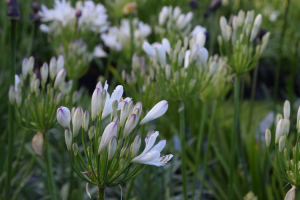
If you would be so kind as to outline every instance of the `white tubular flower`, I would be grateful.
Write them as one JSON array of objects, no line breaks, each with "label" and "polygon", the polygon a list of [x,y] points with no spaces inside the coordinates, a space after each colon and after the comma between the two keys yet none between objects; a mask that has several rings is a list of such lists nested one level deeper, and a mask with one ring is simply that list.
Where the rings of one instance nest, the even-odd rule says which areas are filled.
[{"label": "white tubular flower", "polygon": [[199,46],[200,48],[203,47],[204,47],[206,40],[206,35],[204,33],[200,32],[196,35],[196,42]]},{"label": "white tubular flower", "polygon": [[64,107],[63,108],[62,106],[57,109],[57,120],[62,127],[66,129],[70,129],[70,119],[71,121],[70,110],[68,108]]},{"label": "white tubular flower", "polygon": [[15,75],[15,86],[14,84],[15,88],[15,91],[17,91],[18,87],[19,82],[20,84],[20,79],[18,75]]},{"label": "white tubular flower", "polygon": [[114,121],[107,125],[107,127],[105,129],[101,138],[101,140],[98,151],[98,154],[101,154],[107,146],[108,146],[111,139],[111,138],[115,136],[116,138],[118,131],[118,124]]},{"label": "white tubular flower", "polygon": [[283,133],[284,135],[287,134],[288,136],[289,132],[290,124],[290,120],[287,118],[286,117],[283,121],[284,129]]},{"label": "white tubular flower", "polygon": [[136,157],[137,154],[140,148],[141,144],[141,139],[140,135],[137,135],[134,140],[132,144],[131,145],[131,150],[130,148],[131,154],[131,155],[133,158]]},{"label": "white tubular flower", "polygon": [[65,80],[66,75],[66,71],[64,68],[60,70],[57,75],[54,83],[54,88],[57,88],[63,84]]},{"label": "white tubular flower", "polygon": [[164,6],[159,14],[159,25],[163,25],[166,21],[168,17],[168,7],[166,6]]},{"label": "white tubular flower", "polygon": [[175,21],[180,14],[181,14],[181,10],[180,7],[176,6],[173,11],[173,17]]},{"label": "white tubular flower", "polygon": [[144,41],[142,46],[144,51],[150,56],[155,56],[155,51],[153,47],[146,41]]},{"label": "white tubular flower", "polygon": [[162,101],[161,101],[154,106],[141,121],[140,124],[141,125],[153,120],[160,117],[161,116],[168,110],[168,102],[164,100]]},{"label": "white tubular flower", "polygon": [[31,56],[28,61],[28,72],[31,76],[33,74],[34,62],[34,58],[35,57]]},{"label": "white tubular flower", "polygon": [[135,127],[136,125],[137,118],[136,114],[131,114],[128,118],[125,125],[123,134],[123,138],[126,138],[131,132]]},{"label": "white tubular flower", "polygon": [[166,51],[163,45],[159,44],[157,44],[156,46],[155,44],[156,53],[159,63],[163,66],[167,65],[166,64]]},{"label": "white tubular flower", "polygon": [[171,154],[164,156],[160,157],[160,152],[162,151],[166,144],[166,141],[164,140],[160,141],[158,144],[153,147],[154,144],[156,139],[159,134],[160,133],[156,132],[150,136],[147,140],[146,142],[146,146],[143,152],[138,156],[131,160],[132,163],[139,163],[148,165],[163,166],[174,156]]},{"label": "white tubular flower", "polygon": [[73,129],[73,137],[76,137],[78,133],[81,126],[82,126],[83,120],[83,109],[80,107],[79,106],[76,110],[72,119]]},{"label": "white tubular flower", "polygon": [[108,150],[108,160],[110,161],[114,155],[117,147],[117,140],[116,136],[113,136],[110,141],[109,143]]},{"label": "white tubular flower", "polygon": [[29,68],[28,64],[28,60],[26,57],[24,60],[23,58],[22,67],[22,75],[25,80],[26,78],[27,77]]},{"label": "white tubular flower", "polygon": [[283,119],[280,119],[278,122],[276,129],[276,133],[275,144],[278,143],[279,139],[284,133],[285,126],[284,123]]},{"label": "white tubular flower", "polygon": [[72,133],[70,129],[66,128],[65,131],[65,137],[66,145],[68,149],[68,151],[70,151],[72,144]]},{"label": "white tubular flower", "polygon": [[85,111],[83,119],[82,127],[86,132],[88,130],[89,120],[89,112],[87,111]]},{"label": "white tubular flower", "polygon": [[101,90],[98,88],[97,87],[94,91],[92,96],[91,107],[92,121],[95,121],[97,114],[100,108],[101,102]]},{"label": "white tubular flower", "polygon": [[44,85],[47,81],[48,77],[48,64],[46,63],[45,62],[41,68],[41,76],[42,82]]},{"label": "white tubular flower", "polygon": [[198,44],[194,44],[192,47],[191,51],[191,55],[190,55],[192,60],[194,61],[198,59],[199,55],[199,49],[200,51],[199,46]]},{"label": "white tubular flower", "polygon": [[251,33],[250,41],[253,41],[257,34],[260,26],[262,22],[262,15],[260,14],[258,14],[255,19],[253,27]]},{"label": "white tubular flower", "polygon": [[191,11],[187,13],[184,20],[184,27],[191,22],[191,21],[193,17],[193,13]]},{"label": "white tubular flower", "polygon": [[177,19],[176,24],[179,29],[183,29],[185,25],[184,23],[186,22],[184,22],[185,18],[185,14],[180,14]]},{"label": "white tubular flower", "polygon": [[15,101],[16,95],[15,89],[13,85],[11,85],[9,91],[9,100],[11,104],[12,105],[13,105]]},{"label": "white tubular flower", "polygon": [[284,104],[284,111],[283,109],[284,113],[284,118],[289,118],[290,116],[290,103],[287,99]]},{"label": "white tubular flower", "polygon": [[95,126],[91,126],[88,132],[89,139],[92,140],[95,134],[96,130]]},{"label": "white tubular flower", "polygon": [[209,54],[208,50],[204,47],[202,47],[199,51],[199,55],[200,61],[203,67],[206,67],[207,59],[208,61]]},{"label": "white tubular flower", "polygon": [[168,54],[170,54],[171,48],[171,46],[169,40],[165,38],[163,38],[162,41],[162,45],[164,46],[165,50]]},{"label": "white tubular flower", "polygon": [[120,124],[119,124],[121,128],[123,126],[127,117],[128,113],[128,102],[124,102],[121,109],[120,118]]},{"label": "white tubular flower", "polygon": [[52,57],[50,61],[49,67],[50,71],[50,76],[53,80],[54,78],[57,74],[59,71],[57,69],[57,65],[56,58],[54,57]]},{"label": "white tubular flower", "polygon": [[57,71],[61,71],[59,70],[63,69],[64,65],[64,59],[63,55],[59,55],[58,59],[57,60]]},{"label": "white tubular flower", "polygon": [[[118,85],[113,92],[111,96],[107,93],[106,96],[106,100],[103,111],[102,115],[102,119],[103,119],[107,116],[113,112],[112,105],[113,102],[116,101],[117,101],[119,105],[117,110],[120,110],[123,103],[121,102],[120,101],[122,97],[123,93],[124,90],[122,85]],[[108,85],[105,82],[105,85],[104,90],[108,91],[107,90]]]},{"label": "white tubular flower", "polygon": [[103,88],[102,83],[103,82],[99,81],[96,86],[96,88],[99,88],[102,92]]},{"label": "white tubular flower", "polygon": [[268,147],[270,146],[271,138],[271,133],[269,129],[266,129],[265,134],[265,139],[267,148]]},{"label": "white tubular flower", "polygon": [[94,52],[93,53],[95,57],[97,57],[102,58],[107,56],[107,53],[102,49],[100,45],[98,45],[94,48]]},{"label": "white tubular flower", "polygon": [[188,49],[185,53],[184,66],[184,68],[188,68],[189,64],[189,62],[191,51],[189,50]]},{"label": "white tubular flower", "polygon": [[285,145],[286,141],[286,137],[285,136],[281,136],[279,140],[279,152],[283,152],[282,151]]}]

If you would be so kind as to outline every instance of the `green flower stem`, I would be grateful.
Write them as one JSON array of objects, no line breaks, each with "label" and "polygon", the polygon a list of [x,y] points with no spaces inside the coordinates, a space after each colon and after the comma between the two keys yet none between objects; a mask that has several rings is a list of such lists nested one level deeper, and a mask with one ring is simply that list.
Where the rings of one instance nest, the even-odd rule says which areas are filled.
[{"label": "green flower stem", "polygon": [[186,152],[185,129],[185,121],[184,110],[185,109],[181,110],[179,114],[180,120],[180,130],[181,148],[181,158],[182,162],[181,167],[182,178],[183,192],[184,199],[187,200],[187,187],[186,170]]},{"label": "green flower stem", "polygon": [[128,185],[128,187],[126,193],[125,200],[129,200],[130,196],[130,193],[132,189],[133,185],[135,179],[133,179],[135,178],[131,179]]},{"label": "green flower stem", "polygon": [[130,36],[131,36],[130,40],[131,38],[130,43],[131,41],[130,52],[131,53],[130,56],[131,56],[130,59],[133,55],[135,50],[134,41],[134,37],[133,22],[133,14],[130,14]]},{"label": "green flower stem", "polygon": [[214,119],[215,113],[217,102],[217,100],[214,100],[213,102],[212,109],[212,113],[209,124],[209,128],[208,133],[207,132],[208,137],[205,154],[203,165],[203,174],[201,180],[201,185],[199,191],[199,195],[201,200],[205,178],[205,177],[207,166],[208,159],[209,153],[210,144],[212,139],[212,132]]},{"label": "green flower stem", "polygon": [[201,151],[201,145],[203,140],[204,132],[204,125],[206,120],[207,112],[207,106],[204,102],[202,108],[202,113],[200,121],[200,126],[197,141],[195,161],[195,173],[194,171],[195,176],[193,177],[192,192],[192,196],[195,197],[195,190],[197,178],[196,173],[197,175],[198,170],[198,166],[200,161]]},{"label": "green flower stem", "polygon": [[[5,190],[5,195],[4,199],[10,199],[11,186],[12,172],[13,149],[14,134],[14,123],[13,112],[14,110],[13,105],[9,105],[8,122],[9,122],[8,127],[8,143],[7,164],[7,174],[5,187],[4,192]],[[16,59],[16,20],[11,20],[11,65],[9,68],[9,81],[10,85],[14,85],[14,78],[16,67],[15,61]]]},{"label": "green flower stem", "polygon": [[247,132],[249,133],[251,126],[252,119],[253,115],[254,105],[254,100],[256,88],[257,79],[258,71],[258,66],[257,64],[254,70],[253,80],[252,84],[251,93],[250,108],[250,112],[248,122],[247,128]]},{"label": "green flower stem", "polygon": [[105,188],[106,187],[98,186],[98,198],[96,199],[101,200],[105,200]]},{"label": "green flower stem", "polygon": [[69,179],[69,187],[68,196],[68,200],[71,200],[72,199],[71,195],[72,196],[73,182],[73,175],[74,171],[73,167],[71,167]]},{"label": "green flower stem", "polygon": [[109,74],[109,70],[112,60],[113,54],[113,50],[110,50],[107,61],[107,65],[105,71],[105,76],[104,74],[105,80],[108,80]]},{"label": "green flower stem", "polygon": [[230,165],[229,184],[229,191],[228,189],[229,195],[229,199],[233,199],[233,187],[235,168],[235,152],[237,144],[237,139],[236,139],[238,132],[238,121],[239,105],[239,101],[240,83],[240,75],[237,74],[235,77],[234,99],[234,126],[231,137],[231,144],[230,142],[231,148]]},{"label": "green flower stem", "polygon": [[50,151],[49,136],[47,136],[47,132],[45,133],[44,134],[44,139],[45,149],[45,153],[46,169],[48,182],[50,195],[52,200],[56,200],[57,199],[56,192],[55,184],[53,175],[52,164],[51,156]]}]

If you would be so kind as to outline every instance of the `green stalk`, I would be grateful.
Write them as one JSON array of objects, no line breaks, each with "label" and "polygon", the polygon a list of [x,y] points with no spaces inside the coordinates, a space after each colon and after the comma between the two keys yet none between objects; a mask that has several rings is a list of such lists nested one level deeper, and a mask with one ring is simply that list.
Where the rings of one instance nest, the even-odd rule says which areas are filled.
[{"label": "green stalk", "polygon": [[237,140],[236,137],[238,133],[238,122],[239,104],[239,99],[240,75],[237,74],[235,77],[235,81],[234,98],[234,126],[231,137],[231,144],[230,142],[231,148],[230,165],[229,184],[229,191],[228,189],[229,195],[229,199],[233,199],[233,183],[234,175],[235,169],[234,171],[235,165],[235,152],[237,144]]},{"label": "green stalk", "polygon": [[[13,166],[12,167],[13,150],[14,132],[14,128],[13,109],[14,111],[13,105],[9,104],[8,123],[8,143],[7,164],[7,175],[5,187],[5,198],[3,199],[10,199],[11,185],[12,174],[12,170]],[[14,85],[14,79],[16,64],[15,65],[16,55],[16,20],[11,20],[11,65],[9,68],[10,72],[9,73],[9,81],[10,85]]]},{"label": "green stalk", "polygon": [[73,180],[73,176],[74,170],[72,166],[71,168],[70,175],[69,180],[70,178],[69,183],[69,187],[68,196],[68,200],[71,200],[72,199],[71,195],[72,196]]},{"label": "green stalk", "polygon": [[185,129],[185,122],[184,109],[179,113],[180,121],[180,130],[181,148],[181,158],[182,162],[181,167],[182,178],[183,192],[184,199],[187,200],[187,188],[186,171],[186,152]]},{"label": "green stalk", "polygon": [[130,193],[132,189],[133,185],[135,179],[133,179],[135,178],[131,179],[128,185],[128,187],[126,193],[125,200],[129,200],[130,196]]},{"label": "green stalk", "polygon": [[105,200],[105,187],[98,186],[98,198],[96,199],[101,200]]},{"label": "green stalk", "polygon": [[133,55],[135,50],[134,41],[134,37],[133,22],[133,14],[130,14],[130,33],[131,39],[130,37],[131,41],[130,39],[131,44],[130,51],[131,54],[129,55],[131,56],[130,59]]},{"label": "green stalk", "polygon": [[253,114],[254,106],[254,100],[256,88],[257,79],[258,71],[258,66],[257,64],[254,70],[253,80],[252,84],[251,93],[250,108],[250,113],[248,121],[247,132],[251,131],[250,130]]},{"label": "green stalk", "polygon": [[207,145],[206,149],[205,154],[203,165],[203,174],[200,182],[201,184],[199,191],[199,194],[201,200],[205,178],[206,171],[207,167],[208,158],[209,154],[209,149],[212,137],[212,132],[214,119],[216,106],[217,104],[217,100],[213,100],[212,111],[212,113],[209,124],[208,136]]},{"label": "green stalk", "polygon": [[46,135],[47,133],[48,132],[44,133],[45,152],[46,169],[48,182],[50,195],[52,200],[56,200],[57,199],[55,185],[53,174],[52,165],[51,155],[50,153],[49,136]]},{"label": "green stalk", "polygon": [[200,120],[200,126],[198,136],[197,144],[196,148],[195,165],[195,169],[192,187],[192,197],[195,197],[195,190],[197,178],[196,174],[198,173],[198,168],[200,160],[201,152],[201,145],[203,140],[204,132],[204,125],[206,120],[207,112],[207,105],[204,103],[203,103],[201,119]]}]

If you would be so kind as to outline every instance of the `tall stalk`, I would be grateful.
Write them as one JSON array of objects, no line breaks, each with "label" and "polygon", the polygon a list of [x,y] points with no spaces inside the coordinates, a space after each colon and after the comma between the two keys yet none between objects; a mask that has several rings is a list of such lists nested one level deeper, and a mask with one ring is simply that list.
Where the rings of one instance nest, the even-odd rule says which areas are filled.
[{"label": "tall stalk", "polygon": [[193,196],[195,200],[195,190],[197,178],[196,174],[198,173],[198,166],[200,161],[201,151],[201,145],[203,140],[204,132],[204,127],[206,119],[207,113],[207,103],[206,105],[203,101],[202,112],[202,114],[200,120],[200,124],[198,136],[197,141],[195,161],[195,169],[192,186],[192,198]]},{"label": "tall stalk", "polygon": [[250,111],[247,127],[247,132],[251,131],[250,130],[253,114],[254,106],[254,100],[256,88],[257,79],[258,71],[258,66],[257,64],[254,70],[253,79],[251,91],[250,109]]},{"label": "tall stalk", "polygon": [[216,106],[217,104],[217,100],[214,100],[212,104],[212,114],[209,122],[208,137],[205,154],[203,165],[203,174],[200,182],[201,182],[200,188],[199,190],[199,194],[201,200],[205,178],[206,171],[207,167],[207,163],[209,154],[209,150],[212,137],[212,132],[214,119]]},{"label": "tall stalk", "polygon": [[96,199],[101,200],[105,200],[105,188],[106,187],[98,186],[98,198]]},{"label": "tall stalk", "polygon": [[131,39],[130,37],[131,41],[130,39],[131,44],[130,51],[131,54],[129,55],[132,57],[134,53],[135,49],[134,42],[134,37],[133,22],[133,14],[130,14],[130,35]]},{"label": "tall stalk", "polygon": [[[184,199],[187,200],[187,188],[186,171],[186,149],[185,132],[185,123],[184,108],[179,112],[180,122],[180,130],[181,148],[181,161],[182,159],[181,168],[182,177],[183,193]],[[183,105],[183,102],[182,103]]]},{"label": "tall stalk", "polygon": [[57,199],[56,192],[55,184],[53,175],[52,164],[51,156],[50,152],[49,137],[46,132],[45,134],[44,132],[44,139],[45,149],[45,153],[46,169],[48,182],[49,190],[51,196],[51,200],[55,200]]},{"label": "tall stalk", "polygon": [[237,137],[238,131],[238,121],[239,105],[239,101],[240,83],[240,75],[237,74],[235,77],[234,102],[234,126],[231,137],[231,144],[230,142],[231,148],[230,164],[229,185],[229,191],[228,189],[229,195],[229,199],[233,199],[233,189],[234,175],[235,169],[234,171],[235,165],[235,153],[237,142],[236,135]]},{"label": "tall stalk", "polygon": [[[9,104],[8,123],[8,143],[7,164],[7,172],[5,188],[5,199],[10,199],[11,186],[12,172],[12,163],[13,151],[14,131],[13,107],[13,106],[14,105]],[[10,85],[14,85],[14,77],[16,69],[16,63],[15,65],[16,55],[16,20],[11,19],[11,65],[9,68],[9,83]]]}]

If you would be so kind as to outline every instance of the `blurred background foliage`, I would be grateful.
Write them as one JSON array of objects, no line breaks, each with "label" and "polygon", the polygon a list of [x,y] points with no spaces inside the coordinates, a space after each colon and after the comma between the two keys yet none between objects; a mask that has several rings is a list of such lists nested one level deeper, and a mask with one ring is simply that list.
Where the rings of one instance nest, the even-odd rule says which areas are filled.
[{"label": "blurred background foliage", "polygon": [[[192,24],[206,27],[208,31],[206,46],[211,55],[218,53],[219,49],[216,36],[220,34],[219,19],[223,14],[228,20],[231,15],[242,9],[246,11],[253,9],[256,14],[261,13],[263,17],[260,33],[270,31],[271,35],[269,43],[263,58],[259,60],[254,106],[249,102],[253,77],[253,70],[242,78],[242,87],[239,128],[240,140],[238,146],[238,158],[234,181],[234,191],[235,199],[246,199],[246,194],[252,191],[258,199],[282,199],[289,187],[276,173],[267,158],[264,140],[264,132],[266,128],[271,127],[271,131],[275,132],[273,122],[277,113],[282,111],[282,101],[288,99],[291,103],[291,124],[296,121],[296,110],[299,106],[300,84],[299,44],[300,32],[300,0],[222,0],[221,7],[214,11],[210,10],[211,0],[174,0],[137,0],[138,10],[137,15],[140,20],[154,27],[158,21],[158,14],[163,6],[167,5],[178,6],[185,12],[192,11],[194,15]],[[185,105],[186,113],[186,122],[188,181],[188,194],[192,200],[193,176],[202,177],[203,168],[201,164],[204,153],[209,155],[208,167],[204,182],[197,180],[196,185],[197,189],[204,183],[204,193],[202,199],[227,199],[227,195],[230,155],[229,157],[230,142],[233,120],[233,98],[231,90],[224,99],[219,100],[212,129],[213,141],[210,150],[202,153],[199,166],[195,166],[195,150],[197,135],[201,119],[201,111],[204,106],[208,106],[208,117],[204,121],[204,131],[208,132],[211,103],[205,104],[200,103],[199,98],[189,100]],[[160,132],[160,137],[169,139],[165,152],[171,152],[176,155],[169,165],[159,168],[149,167],[131,183],[107,189],[107,199],[120,199],[121,195],[127,199],[183,199],[182,192],[181,164],[180,157],[180,143],[178,135],[179,123],[177,111],[179,106],[178,102],[169,99],[169,109],[165,116],[157,120],[151,126]],[[50,199],[47,189],[45,166],[41,158],[34,153],[31,146],[31,139],[34,133],[27,133],[16,125],[16,134],[14,143],[15,159],[19,157],[20,161],[13,169],[12,189],[13,199]],[[17,73],[21,71],[21,63],[24,57],[34,56],[36,61],[35,70],[39,69],[44,61],[50,61],[52,56],[57,56],[49,44],[46,35],[39,30],[39,23],[33,20],[32,0],[18,0],[21,17],[17,24]],[[6,164],[8,95],[8,70],[10,66],[10,23],[6,16],[7,5],[4,1],[0,1],[0,122],[0,199],[3,199]],[[55,179],[62,199],[88,199],[85,189],[85,184],[75,175],[71,186],[71,196],[68,196],[70,187],[69,180],[70,164],[66,152],[64,137],[61,129],[51,129],[51,153],[53,158]],[[89,91],[83,97],[80,103],[86,110],[89,106],[89,98],[100,75],[104,76],[107,59],[105,58],[101,67],[97,59],[93,60],[87,73],[79,80],[78,87],[83,86]],[[121,8],[131,0],[95,0],[95,3],[101,3],[106,7],[111,25],[119,25],[124,15]],[[157,99],[151,100],[149,96],[134,95],[131,86],[124,85],[126,94],[132,95],[135,102],[142,100],[147,110],[157,103]],[[112,61],[111,65],[116,66],[120,59],[123,68],[131,67],[131,56],[117,55]],[[121,69],[118,75],[110,73],[108,79],[113,85],[110,90],[118,83],[122,83],[120,77]],[[48,7],[53,7],[53,1],[39,0],[39,4],[44,4]],[[152,42],[158,41],[152,33],[147,40]],[[201,152],[205,150],[207,135],[204,133],[204,141]],[[97,192],[96,188],[90,187],[91,196]],[[253,118],[249,125],[249,113],[253,111]],[[200,194],[196,191],[193,197],[198,200]],[[25,143],[24,149],[20,149],[23,139]],[[295,127],[291,126],[291,131],[296,132]],[[76,0],[71,0],[73,7]],[[275,82],[277,75],[280,82]],[[195,169],[199,172],[193,175]],[[293,141],[293,136],[288,139]]]}]

